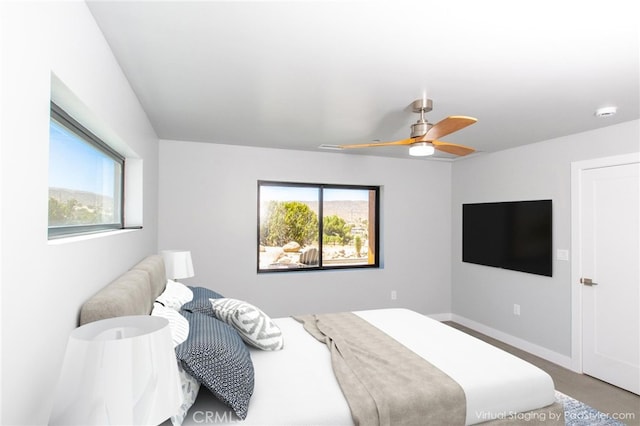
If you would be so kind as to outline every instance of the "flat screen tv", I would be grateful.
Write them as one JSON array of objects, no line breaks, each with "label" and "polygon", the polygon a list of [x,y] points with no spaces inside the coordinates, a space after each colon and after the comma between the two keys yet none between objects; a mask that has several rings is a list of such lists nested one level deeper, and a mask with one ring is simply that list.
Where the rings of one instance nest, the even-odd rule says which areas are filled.
[{"label": "flat screen tv", "polygon": [[533,200],[531,201],[499,202],[468,204],[463,204],[462,261],[466,262],[547,276],[552,276],[552,200]]}]

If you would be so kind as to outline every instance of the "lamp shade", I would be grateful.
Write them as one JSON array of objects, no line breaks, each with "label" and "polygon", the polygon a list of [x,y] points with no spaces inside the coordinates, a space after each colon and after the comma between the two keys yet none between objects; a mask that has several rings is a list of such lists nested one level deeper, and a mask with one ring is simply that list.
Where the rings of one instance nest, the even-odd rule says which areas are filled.
[{"label": "lamp shade", "polygon": [[163,250],[161,253],[164,260],[167,278],[173,280],[192,277],[194,276],[194,270],[190,251],[170,250]]},{"label": "lamp shade", "polygon": [[89,323],[77,328],[70,334],[49,424],[58,425],[157,425],[177,413],[182,402],[181,387],[168,319],[148,315],[116,317]]}]

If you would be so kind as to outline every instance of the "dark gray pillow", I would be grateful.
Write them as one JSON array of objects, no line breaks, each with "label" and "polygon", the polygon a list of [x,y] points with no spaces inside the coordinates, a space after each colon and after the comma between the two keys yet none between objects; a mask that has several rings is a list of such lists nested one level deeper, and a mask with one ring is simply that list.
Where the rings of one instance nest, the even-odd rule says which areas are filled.
[{"label": "dark gray pillow", "polygon": [[233,409],[237,416],[241,419],[245,420],[248,410],[248,405],[254,389],[254,370],[249,350],[235,329],[213,317],[198,313],[183,312],[183,316],[189,321],[190,332],[187,340],[175,348],[176,356],[182,363],[185,370],[209,390],[221,401]]},{"label": "dark gray pillow", "polygon": [[211,303],[209,299],[214,299],[223,298],[222,295],[210,289],[202,287],[193,287],[189,286],[193,293],[193,299],[181,306],[181,310],[194,313],[202,313],[211,316],[215,316]]}]

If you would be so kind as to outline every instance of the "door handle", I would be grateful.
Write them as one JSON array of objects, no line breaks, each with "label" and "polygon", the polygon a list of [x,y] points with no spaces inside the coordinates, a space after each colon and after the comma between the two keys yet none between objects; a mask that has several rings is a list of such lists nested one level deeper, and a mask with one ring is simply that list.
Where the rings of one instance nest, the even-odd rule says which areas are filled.
[{"label": "door handle", "polygon": [[580,282],[581,284],[589,286],[598,285],[597,283],[593,282],[591,278],[580,278]]}]

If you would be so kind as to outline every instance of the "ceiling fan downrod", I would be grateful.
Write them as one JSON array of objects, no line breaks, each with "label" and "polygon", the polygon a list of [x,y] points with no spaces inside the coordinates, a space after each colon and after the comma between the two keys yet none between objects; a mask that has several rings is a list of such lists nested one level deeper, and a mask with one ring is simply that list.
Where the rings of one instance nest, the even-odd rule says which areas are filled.
[{"label": "ceiling fan downrod", "polygon": [[424,114],[432,110],[432,99],[416,99],[412,104],[413,112],[420,113],[420,119],[415,123],[411,127],[411,138],[417,138],[425,135],[431,126],[432,125],[425,120]]}]

